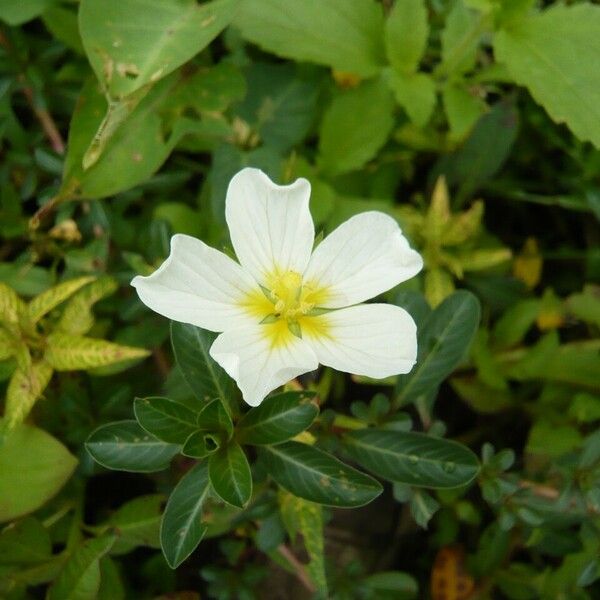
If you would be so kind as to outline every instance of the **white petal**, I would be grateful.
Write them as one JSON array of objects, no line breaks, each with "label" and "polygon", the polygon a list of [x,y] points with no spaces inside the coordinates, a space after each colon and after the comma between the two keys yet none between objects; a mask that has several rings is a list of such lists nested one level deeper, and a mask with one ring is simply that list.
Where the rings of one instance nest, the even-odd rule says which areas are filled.
[{"label": "white petal", "polygon": [[278,324],[264,325],[252,325],[233,331],[227,331],[218,336],[210,350],[210,354],[236,382],[242,392],[244,400],[251,406],[258,406],[269,392],[302,374],[317,368],[318,362],[314,353],[305,341],[290,334],[285,336],[285,341],[275,344],[269,334]]},{"label": "white petal", "polygon": [[242,306],[244,298],[258,289],[252,277],[228,256],[208,246],[198,239],[182,234],[172,236],[170,255],[160,267],[149,277],[136,276],[130,284],[135,287],[142,302],[156,312],[172,320],[188,323],[213,331],[220,332],[230,328],[247,324],[249,317],[247,311]]},{"label": "white petal", "polygon": [[322,321],[324,326],[314,330],[326,331],[326,335],[311,335],[309,331],[304,337],[314,350],[320,363],[338,370],[377,379],[410,372],[416,361],[417,349],[416,326],[411,316],[403,309],[397,306],[382,304],[364,304],[334,311],[315,318]]},{"label": "white petal", "polygon": [[315,282],[317,287],[324,287],[327,291],[327,300],[323,305],[327,307],[336,308],[358,303],[373,297],[416,275],[422,269],[423,263],[421,256],[410,248],[396,221],[384,213],[372,211],[359,214],[351,218],[338,227],[319,244],[313,254],[304,277],[305,281]]},{"label": "white petal", "polygon": [[233,177],[228,188],[226,200],[226,218],[233,246],[241,265],[254,276],[260,284],[277,269],[284,271],[292,270],[301,274],[308,264],[314,240],[314,226],[309,210],[310,184],[306,179],[297,179],[293,184],[286,186],[277,186],[262,171],[252,168],[245,168]]}]

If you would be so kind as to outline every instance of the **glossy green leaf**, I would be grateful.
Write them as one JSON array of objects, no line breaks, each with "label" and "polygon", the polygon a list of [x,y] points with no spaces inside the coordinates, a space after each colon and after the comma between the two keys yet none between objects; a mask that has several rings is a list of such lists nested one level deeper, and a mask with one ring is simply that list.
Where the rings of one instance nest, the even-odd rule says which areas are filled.
[{"label": "glossy green leaf", "polygon": [[600,53],[600,8],[587,2],[572,6],[556,5],[541,13],[534,14],[510,23],[506,29],[497,33],[494,42],[494,52],[497,60],[506,64],[509,72],[516,82],[527,87],[534,99],[544,107],[556,122],[564,122],[580,139],[590,141],[600,148],[600,72],[597,66],[597,58]]},{"label": "glossy green leaf", "polygon": [[128,95],[139,89],[164,77],[206,47],[230,21],[238,5],[238,0],[217,0],[200,4],[195,0],[179,0],[175,2],[155,2],[149,8],[138,0],[82,0],[79,15],[79,23],[83,44],[94,71],[111,97],[115,99]]},{"label": "glossy green leaf", "polygon": [[189,386],[198,400],[205,402],[220,397],[225,403],[233,396],[233,382],[225,372],[209,355],[209,349],[217,335],[192,325],[172,321],[171,326],[171,340],[177,364]]},{"label": "glossy green leaf", "polygon": [[479,300],[469,292],[462,290],[454,293],[441,303],[428,318],[418,334],[418,360],[410,374],[399,378],[397,404],[403,404],[412,401],[436,388],[456,367],[465,356],[479,324],[480,312]]},{"label": "glossy green leaf", "polygon": [[[319,163],[323,170],[335,174],[351,171],[362,167],[367,161],[371,160],[385,143],[394,124],[393,114],[394,106],[390,91],[382,81],[376,80],[362,83],[358,88],[339,93],[334,97],[330,106],[326,109],[321,126],[319,142]],[[356,119],[356,115],[361,115],[361,119]]]},{"label": "glossy green leaf", "polygon": [[286,0],[244,0],[234,21],[234,25],[240,29],[244,38],[258,45],[265,50],[286,58],[317,63],[364,76],[374,75],[385,62],[382,36],[383,24],[383,13],[381,7],[371,0],[305,0],[291,3]]},{"label": "glossy green leaf", "polygon": [[224,403],[218,398],[215,399],[206,404],[198,414],[196,420],[196,428],[206,432],[210,432],[219,434],[226,439],[230,439],[233,433],[233,423],[226,409]]},{"label": "glossy green leaf", "polygon": [[217,451],[221,446],[223,441],[219,435],[201,430],[195,432],[188,437],[181,451],[183,455],[193,458],[199,459],[207,457]]},{"label": "glossy green leaf", "polygon": [[174,569],[180,564],[193,552],[200,542],[206,531],[207,526],[201,522],[201,510],[210,490],[208,467],[205,463],[199,463],[186,474],[179,482],[170,496],[162,519],[160,535],[162,549],[169,566]]},{"label": "glossy green leaf", "polygon": [[159,397],[150,397],[146,398],[136,398],[134,402],[134,411],[137,421],[146,431],[164,442],[178,444],[183,444],[186,440],[197,428],[196,424],[197,414],[186,406],[167,398]]},{"label": "glossy green leaf", "polygon": [[132,420],[125,420],[104,425],[95,430],[87,439],[85,446],[90,455],[101,465],[110,469],[137,472],[150,472],[159,471],[167,468],[172,458],[179,452],[180,446],[163,442],[148,433]]},{"label": "glossy green leaf", "polygon": [[260,445],[275,444],[289,440],[308,428],[319,413],[318,407],[313,401],[317,393],[308,391],[298,392],[291,391],[268,397],[258,406],[249,410],[237,424],[237,439],[244,444]]},{"label": "glossy green leaf", "polygon": [[319,504],[347,508],[365,505],[381,494],[382,487],[376,480],[345,464],[326,452],[302,443],[291,441],[278,445],[261,447],[260,453],[265,462],[268,473],[282,487],[294,495]]},{"label": "glossy green leaf", "polygon": [[116,539],[115,535],[106,535],[97,538],[91,539],[77,547],[64,566],[57,578],[47,592],[47,600],[95,600],[100,586],[100,559],[109,552]]},{"label": "glossy green leaf", "polygon": [[240,508],[244,507],[250,499],[252,492],[252,476],[246,455],[239,444],[233,442],[222,447],[210,456],[209,463],[209,471],[210,481],[215,492],[226,502]]},{"label": "glossy green leaf", "polygon": [[28,425],[20,425],[2,439],[0,450],[0,522],[8,521],[29,513],[39,508],[59,491],[69,478],[77,465],[77,461],[61,443],[44,431]]},{"label": "glossy green leaf", "polygon": [[400,72],[411,73],[416,70],[425,50],[429,31],[427,16],[427,8],[424,0],[403,0],[395,2],[387,18],[385,28],[385,41],[388,59],[392,66]]},{"label": "glossy green leaf", "polygon": [[362,466],[377,475],[391,481],[417,486],[437,488],[450,488],[468,484],[479,472],[479,463],[475,454],[466,447],[453,441],[437,438],[421,433],[374,429],[363,429],[347,433],[344,437],[344,447],[348,454]]}]

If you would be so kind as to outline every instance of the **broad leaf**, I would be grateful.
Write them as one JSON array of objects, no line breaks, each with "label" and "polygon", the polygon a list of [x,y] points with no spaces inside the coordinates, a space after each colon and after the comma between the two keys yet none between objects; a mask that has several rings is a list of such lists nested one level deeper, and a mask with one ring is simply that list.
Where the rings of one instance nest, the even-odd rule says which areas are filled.
[{"label": "broad leaf", "polygon": [[44,431],[28,425],[20,425],[2,440],[0,449],[0,522],[8,521],[36,510],[57,493],[69,478],[78,462],[61,443]]},{"label": "broad leaf", "polygon": [[237,425],[237,439],[244,444],[260,445],[277,444],[288,440],[307,429],[317,416],[319,411],[318,406],[313,402],[316,392],[295,392],[291,391],[268,397],[258,406],[247,412]]},{"label": "broad leaf", "polygon": [[94,277],[86,276],[66,281],[55,286],[47,290],[34,298],[29,304],[27,308],[29,318],[32,323],[36,323],[41,318],[80,289],[80,288],[94,280]]},{"label": "broad leaf", "polygon": [[186,440],[197,428],[196,424],[197,414],[186,406],[167,398],[157,397],[136,398],[134,402],[134,413],[139,424],[148,432],[162,441],[177,444],[183,444]]},{"label": "broad leaf", "polygon": [[200,4],[195,0],[180,0],[176,2],[155,2],[148,8],[139,0],[82,0],[79,12],[79,23],[83,44],[92,66],[99,80],[113,99],[120,98],[162,78],[190,59],[208,45],[230,21],[238,4],[238,0],[217,0]]},{"label": "broad leaf", "polygon": [[330,66],[336,69],[366,76],[374,75],[385,62],[382,34],[383,26],[383,15],[381,7],[372,0],[304,0],[300,2],[290,2],[286,0],[244,0],[233,23],[241,30],[243,37],[268,51],[283,57]]},{"label": "broad leaf", "polygon": [[209,349],[217,335],[192,325],[176,322],[171,322],[171,339],[177,364],[190,388],[198,399],[203,402],[209,401],[215,398],[220,398],[227,403],[233,394],[233,382],[225,372],[209,355]]},{"label": "broad leaf", "polygon": [[[382,81],[376,80],[363,83],[354,89],[337,94],[325,112],[321,126],[319,142],[319,162],[324,171],[334,174],[341,173],[357,169],[373,158],[386,141],[394,124],[393,114],[394,106],[390,91]],[[362,115],[359,120],[356,115]]]},{"label": "broad leaf", "polygon": [[162,519],[160,535],[162,549],[169,566],[174,569],[180,564],[193,552],[200,542],[206,531],[207,526],[201,522],[201,513],[202,507],[210,491],[210,484],[207,464],[199,463],[186,474],[179,482],[170,496]]},{"label": "broad leaf", "polygon": [[46,350],[44,358],[53,368],[59,371],[65,371],[89,369],[141,358],[148,356],[149,352],[145,349],[119,345],[105,340],[77,336],[56,332],[48,336]]},{"label": "broad leaf", "polygon": [[391,481],[412,485],[436,488],[449,488],[468,484],[479,472],[479,464],[476,455],[466,447],[453,441],[437,438],[421,433],[374,429],[363,429],[350,432],[344,436],[344,447],[348,454],[362,466],[377,475]]},{"label": "broad leaf", "polygon": [[216,433],[225,439],[230,439],[233,433],[233,423],[223,403],[219,398],[216,398],[204,406],[197,416],[196,423],[196,428],[206,432]]},{"label": "broad leaf", "polygon": [[4,21],[11,26],[16,26],[26,22],[40,15],[57,0],[3,0],[0,6],[0,20]]},{"label": "broad leaf", "polygon": [[195,432],[188,437],[181,451],[183,455],[193,458],[200,459],[204,458],[216,452],[221,446],[223,441],[220,435],[200,430]]},{"label": "broad leaf", "polygon": [[388,60],[395,69],[401,72],[411,73],[416,70],[425,50],[429,31],[427,16],[427,9],[424,0],[402,0],[395,3],[386,21],[385,28],[385,40]]},{"label": "broad leaf", "polygon": [[101,575],[99,562],[102,557],[109,552],[116,539],[115,535],[105,535],[85,542],[75,549],[73,553],[48,591],[47,600],[95,600],[100,586]]},{"label": "broad leaf", "polygon": [[85,446],[90,455],[100,464],[105,467],[111,469],[135,472],[150,472],[159,471],[167,468],[172,458],[178,453],[180,448],[178,445],[162,442],[142,429],[137,422],[124,420],[104,425],[96,429],[87,439]]},{"label": "broad leaf", "polygon": [[247,458],[240,445],[235,442],[231,442],[210,456],[209,463],[209,474],[212,487],[222,500],[242,509],[250,499],[252,492],[252,476]]},{"label": "broad leaf", "polygon": [[456,367],[464,357],[477,330],[480,316],[480,306],[476,297],[469,292],[462,290],[453,294],[440,304],[428,318],[418,334],[418,356],[417,363],[411,373],[398,379],[398,395],[396,401],[398,405],[411,402],[435,389]]},{"label": "broad leaf", "polygon": [[292,494],[319,504],[340,507],[353,507],[365,505],[370,502],[382,492],[382,487],[376,480],[343,463],[333,456],[323,451],[302,443],[291,441],[278,445],[261,447],[260,452],[265,462],[268,472],[277,483]]},{"label": "broad leaf", "polygon": [[506,64],[509,72],[516,82],[527,87],[534,99],[542,105],[556,122],[564,122],[581,140],[588,140],[600,148],[600,71],[597,67],[597,58],[600,54],[600,7],[587,3],[572,6],[556,5],[545,11],[510,23],[508,28],[496,34],[494,42],[494,52],[497,60]]}]

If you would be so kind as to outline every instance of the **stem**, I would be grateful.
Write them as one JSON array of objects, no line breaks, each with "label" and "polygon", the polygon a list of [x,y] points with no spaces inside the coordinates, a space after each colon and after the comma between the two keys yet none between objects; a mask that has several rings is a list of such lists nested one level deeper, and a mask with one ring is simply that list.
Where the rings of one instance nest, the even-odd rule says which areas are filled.
[{"label": "stem", "polygon": [[293,569],[297,578],[305,588],[308,591],[312,594],[316,592],[316,587],[312,582],[306,571],[305,565],[299,561],[297,557],[293,553],[285,544],[280,544],[277,549],[280,554],[285,558]]}]

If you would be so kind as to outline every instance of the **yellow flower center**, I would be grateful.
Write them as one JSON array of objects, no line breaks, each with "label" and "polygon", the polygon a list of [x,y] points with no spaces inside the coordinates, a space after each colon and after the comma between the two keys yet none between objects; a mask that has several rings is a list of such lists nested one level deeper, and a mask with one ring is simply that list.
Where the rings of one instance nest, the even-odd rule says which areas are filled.
[{"label": "yellow flower center", "polygon": [[325,335],[327,329],[325,320],[319,307],[327,298],[328,294],[326,289],[318,287],[311,282],[303,281],[301,274],[294,271],[277,271],[267,278],[261,293],[257,292],[251,295],[244,301],[244,306],[265,326],[265,334],[272,339],[273,345],[281,345],[295,336],[300,338],[304,332],[313,335]]}]

